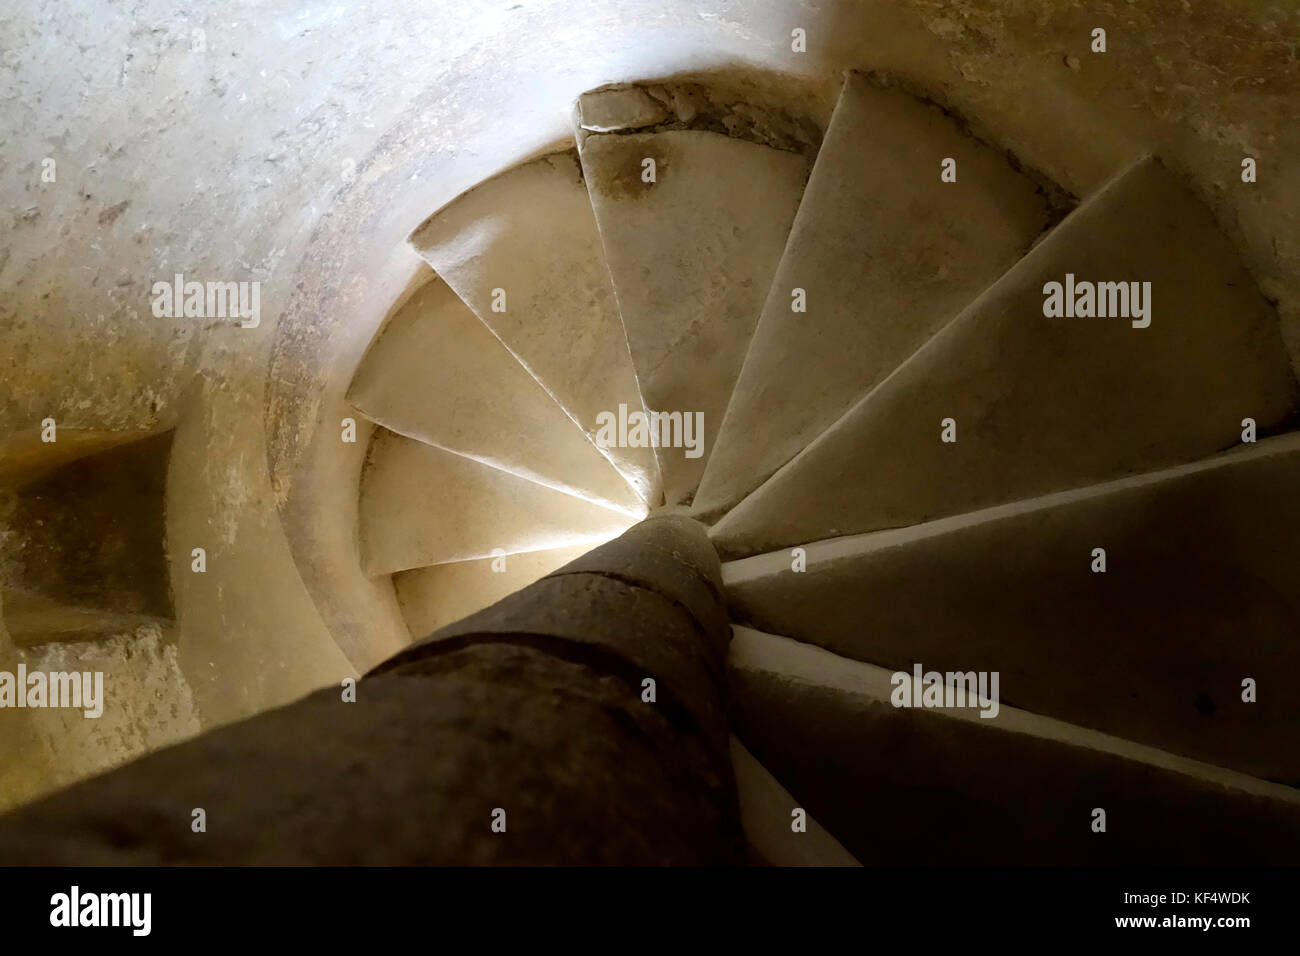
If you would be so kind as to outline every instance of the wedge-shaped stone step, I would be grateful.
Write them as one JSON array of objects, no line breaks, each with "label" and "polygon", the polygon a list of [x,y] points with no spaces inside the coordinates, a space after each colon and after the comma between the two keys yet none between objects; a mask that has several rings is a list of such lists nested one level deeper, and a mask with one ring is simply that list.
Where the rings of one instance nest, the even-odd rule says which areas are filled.
[{"label": "wedge-shaped stone step", "polygon": [[1291,435],[1190,465],[900,529],[815,543],[804,548],[805,572],[794,571],[787,550],[724,565],[732,617],[857,658],[904,670],[920,663],[940,669],[999,671],[1003,696],[1014,705],[1269,779],[1300,786],[1300,751],[1295,746],[1300,700],[1290,689],[1300,685],[1300,578],[1300,435]]},{"label": "wedge-shaped stone step", "polygon": [[787,790],[756,760],[736,738],[731,738],[732,764],[736,779],[742,825],[754,862],[774,866],[861,866],[850,854],[805,811],[801,829],[795,829],[795,813],[803,809]]},{"label": "wedge-shaped stone step", "polygon": [[659,447],[658,453],[667,505],[689,501],[699,483],[794,215],[807,171],[807,161],[801,154],[702,130],[676,130],[652,133],[588,134],[581,148],[582,162],[645,403],[652,412],[681,413],[694,426],[702,419],[702,433],[667,437],[689,447]]},{"label": "wedge-shaped stone step", "polygon": [[[639,410],[642,402],[576,152],[570,151],[539,158],[484,182],[434,214],[412,236],[409,241],[593,440],[598,436],[602,411],[617,415],[620,405]],[[602,450],[648,504],[658,503],[658,474],[653,449],[610,445]]]},{"label": "wedge-shaped stone step", "polygon": [[601,542],[597,541],[552,549],[437,565],[398,573],[392,578],[401,610],[413,637],[419,640],[444,626],[476,612],[532,583],[584,554]]},{"label": "wedge-shaped stone step", "polygon": [[483,462],[559,490],[603,503],[639,518],[646,510],[639,496],[546,391],[444,282],[435,277],[393,316],[370,347],[349,389],[348,402],[368,417],[391,430]]},{"label": "wedge-shaped stone step", "polygon": [[[1004,156],[970,136],[938,108],[899,91],[881,89],[853,73],[847,79],[808,184],[692,510],[714,515],[732,506],[826,429],[858,398],[904,360],[1019,259],[1048,224],[1051,210],[1034,181],[1014,170]],[[941,160],[955,160],[956,182],[940,181]]]},{"label": "wedge-shaped stone step", "polygon": [[[1253,418],[1261,429],[1282,422],[1295,406],[1295,385],[1274,315],[1207,210],[1157,161],[1138,162],[1084,203],[974,303],[713,528],[714,541],[728,555],[754,553],[840,535],[901,526],[1200,458],[1240,441],[1243,418]],[[1148,318],[1047,317],[1049,283],[1071,283],[1070,275],[1082,282],[1151,283],[1142,296]]]},{"label": "wedge-shaped stone step", "polygon": [[841,658],[819,648],[745,628],[736,628],[729,655],[734,699],[732,725],[741,741],[801,804],[864,865],[1134,864],[1209,865],[1289,864],[1300,857],[1300,791],[1000,704],[994,717],[992,707],[894,707],[895,683],[889,670]]},{"label": "wedge-shaped stone step", "polygon": [[379,428],[372,443],[361,484],[360,519],[363,563],[368,574],[381,574],[444,563],[490,557],[496,550],[508,554],[569,546],[613,537],[636,522],[626,515],[430,445]]}]

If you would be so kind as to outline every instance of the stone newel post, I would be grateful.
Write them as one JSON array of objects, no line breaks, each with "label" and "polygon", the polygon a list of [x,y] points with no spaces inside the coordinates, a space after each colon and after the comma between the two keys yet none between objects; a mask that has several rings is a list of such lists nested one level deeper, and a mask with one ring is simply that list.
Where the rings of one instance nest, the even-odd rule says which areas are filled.
[{"label": "stone newel post", "polygon": [[[729,634],[717,557],[699,524],[682,516],[656,517],[489,608],[432,634],[359,680],[352,703],[335,687],[143,758],[0,819],[0,859],[12,864],[240,863],[293,864],[726,864],[744,861],[727,737],[724,661]],[[205,810],[206,832],[194,832],[190,823],[195,809]]]}]

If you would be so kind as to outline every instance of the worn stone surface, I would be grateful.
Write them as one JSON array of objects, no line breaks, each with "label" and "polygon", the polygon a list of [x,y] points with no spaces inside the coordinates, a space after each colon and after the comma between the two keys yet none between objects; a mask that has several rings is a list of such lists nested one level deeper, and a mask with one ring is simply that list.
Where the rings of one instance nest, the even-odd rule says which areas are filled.
[{"label": "worn stone surface", "polygon": [[689,614],[660,594],[597,574],[548,576],[478,613],[446,626],[379,667],[380,673],[419,657],[447,653],[467,644],[508,643],[534,647],[552,654],[583,661],[619,674],[640,692],[643,679],[654,679],[658,706],[680,722],[699,729],[719,752],[725,752],[725,676],[720,662],[727,634],[702,634]]},{"label": "worn stone surface", "polygon": [[732,762],[736,778],[742,825],[752,854],[759,863],[775,866],[859,866],[858,861],[814,819],[807,817],[804,831],[793,830],[793,810],[802,809],[798,800],[791,794],[733,737],[731,741]]},{"label": "worn stone surface", "polygon": [[[720,589],[718,566],[700,526],[682,517],[647,521],[626,537],[680,555],[681,575],[655,590],[594,572],[558,573],[403,652],[358,682],[353,702],[338,687],[161,752],[0,819],[0,857],[11,863],[472,864],[736,864],[745,858],[727,739],[722,663],[729,629],[703,630],[678,599],[700,578]],[[209,832],[195,835],[189,827],[194,806],[209,809]],[[658,680],[656,699],[644,700],[643,677]],[[713,562],[694,566],[701,554]]]},{"label": "worn stone surface", "polygon": [[[167,550],[178,624],[178,659],[207,728],[293,701],[311,690],[357,674],[358,666],[395,652],[409,639],[388,586],[388,607],[378,601],[362,603],[365,625],[337,635],[326,626],[302,579],[303,571],[314,563],[346,561],[358,577],[361,565],[354,550],[339,549],[328,555],[307,554],[300,564],[275,506],[268,473],[258,451],[266,437],[256,412],[261,391],[246,391],[219,377],[207,382],[174,433],[166,496]],[[330,474],[337,487],[355,489],[359,465],[351,475],[339,468]],[[205,549],[206,571],[194,571],[194,548]],[[356,520],[348,523],[348,541],[355,550]],[[331,439],[341,447],[339,430],[331,428]]]},{"label": "worn stone surface", "polygon": [[726,82],[705,84],[676,80],[662,83],[618,84],[584,93],[576,104],[577,140],[583,147],[589,134],[595,132],[662,132],[672,130],[691,130],[712,132],[734,138],[804,154],[811,160],[817,154],[822,132],[805,112],[792,111],[749,88]]},{"label": "worn stone surface", "polygon": [[[537,580],[590,550],[592,544],[577,544],[569,547],[518,553],[498,558],[487,558],[443,564],[401,572],[393,575],[393,583],[403,615],[412,636],[418,640],[442,627],[478,611]],[[494,569],[498,562],[504,562],[504,571]]]},{"label": "worn stone surface", "polygon": [[11,488],[26,486],[55,470],[82,458],[156,436],[160,432],[154,429],[144,430],[105,431],[64,427],[56,427],[56,442],[42,441],[42,428],[35,421],[32,428],[7,434],[0,443],[0,485]]},{"label": "worn stone surface", "polygon": [[[601,412],[617,414],[620,403],[637,410],[643,407],[627,343],[576,154],[571,151],[536,159],[481,184],[432,216],[411,236],[411,243],[590,437],[596,439]],[[657,503],[659,486],[653,449],[610,446],[601,449],[647,503]],[[496,289],[505,291],[504,312],[497,309]]]},{"label": "worn stone surface", "polygon": [[85,637],[122,630],[123,616],[140,618],[133,625],[153,619],[166,623],[174,616],[165,545],[164,494],[172,435],[166,433],[77,459],[9,491],[0,491],[0,586],[5,592],[5,616],[10,635],[19,643],[30,643],[75,634]]},{"label": "worn stone surface", "polygon": [[646,508],[635,492],[546,391],[444,282],[434,277],[390,320],[369,350],[350,387],[347,400],[363,414],[391,430],[559,490],[628,512],[631,517],[642,517]]},{"label": "worn stone surface", "polygon": [[[1300,701],[1279,689],[1300,683],[1300,515],[1287,501],[1300,479],[1300,438],[1289,435],[1220,456],[1212,461],[901,529],[808,545],[806,572],[793,574],[788,551],[728,563],[725,574],[733,616],[757,627],[814,643],[848,657],[907,670],[917,661],[938,669],[1000,671],[1002,697],[1019,707],[1294,786],[1300,785],[1300,757],[1294,745]],[[1249,676],[1261,687],[1256,702],[1242,702],[1242,681]],[[1094,547],[1106,549],[1106,573],[1093,573]]]},{"label": "worn stone surface", "polygon": [[635,86],[624,86],[585,93],[579,100],[579,125],[582,130],[597,132],[606,132],[629,128],[652,126],[665,121],[669,116],[668,109],[643,89]]},{"label": "worn stone surface", "polygon": [[[984,719],[975,710],[896,708],[891,702],[890,672],[781,637],[737,627],[730,660],[736,697],[733,715],[737,737],[863,865],[1168,865],[1292,864],[1300,851],[1300,792],[1002,705],[996,718]],[[1107,832],[1092,832],[1093,808],[1106,810]]]},{"label": "worn stone surface", "polygon": [[497,641],[532,643],[550,651],[615,668],[638,686],[646,676],[655,679],[660,703],[693,722],[721,753],[725,751],[725,655],[730,632],[722,595],[720,566],[701,525],[681,515],[646,519],[614,540],[481,611],[441,629],[380,666],[381,672],[430,654],[445,653],[468,642]]},{"label": "worn stone surface", "polygon": [[498,549],[507,554],[604,540],[626,529],[635,520],[627,515],[438,448],[381,429],[375,437],[361,487],[360,515],[363,565],[371,575],[489,556]]},{"label": "worn stone surface", "polygon": [[[356,703],[344,703],[337,687],[154,755],[0,819],[0,857],[12,864],[72,864],[599,865],[722,864],[737,860],[739,840],[734,818],[734,782],[705,746],[673,725],[661,709],[641,703],[638,690],[621,679],[529,648],[492,644],[462,649],[359,683]],[[208,833],[191,833],[191,810],[208,808]],[[495,808],[505,810],[506,833],[494,833],[491,826]]]},{"label": "worn stone surface", "polygon": [[721,567],[717,554],[704,535],[702,526],[686,516],[655,515],[636,527],[636,534],[626,534],[568,562],[549,576],[595,573],[668,594],[688,611],[702,630],[708,633],[718,633],[727,627],[725,600],[721,588]]},{"label": "worn stone surface", "polygon": [[[7,643],[0,627],[0,669],[14,674],[21,663],[30,673],[79,671],[103,674],[102,714],[94,718],[85,718],[85,708],[7,708],[0,712],[0,811],[5,811],[112,768],[147,752],[192,737],[202,729],[197,703],[179,663],[174,631],[150,622],[122,629],[109,637],[101,633],[94,641],[72,640],[18,647]],[[10,619],[10,606],[5,600],[5,618]]]},{"label": "worn stone surface", "polygon": [[[657,449],[667,505],[689,501],[699,482],[802,191],[808,163],[799,154],[707,132],[681,130],[656,133],[590,135],[582,146],[582,161],[646,407],[652,411],[703,414],[703,436],[696,436],[698,457],[688,458],[681,447]],[[645,184],[641,178],[644,158],[654,158],[657,181]]]},{"label": "worn stone surface", "polygon": [[[1000,152],[979,142],[941,109],[895,89],[881,89],[860,74],[849,75],[810,178],[693,506],[702,515],[724,512],[796,454],[1011,266],[1049,223],[1052,211],[1046,196]],[[956,182],[941,182],[940,163],[947,157],[956,160]],[[805,312],[792,310],[794,289],[803,289]]]},{"label": "worn stone surface", "polygon": [[[1246,416],[1266,429],[1281,425],[1296,407],[1297,389],[1271,309],[1202,204],[1159,162],[1149,159],[1137,163],[1088,200],[949,325],[713,528],[714,542],[728,555],[748,554],[841,535],[910,524],[1200,458],[1237,443]],[[1134,329],[1129,318],[1044,317],[1044,283],[1065,281],[1068,272],[1081,281],[1150,281],[1150,326]],[[950,418],[956,422],[956,442],[941,442],[942,422]]]}]

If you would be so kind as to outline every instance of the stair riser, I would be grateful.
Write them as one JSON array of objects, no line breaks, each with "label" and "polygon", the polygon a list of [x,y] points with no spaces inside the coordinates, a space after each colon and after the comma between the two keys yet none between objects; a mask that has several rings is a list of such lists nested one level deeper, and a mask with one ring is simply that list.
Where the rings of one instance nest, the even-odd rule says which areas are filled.
[{"label": "stair riser", "polygon": [[[733,728],[744,745],[779,779],[797,801],[865,865],[1084,865],[1292,863],[1300,856],[1300,793],[1007,707],[990,721],[967,712],[893,707],[889,672],[840,658],[781,637],[738,628],[732,643]],[[1098,809],[1105,812],[1105,831],[1096,830]]]},{"label": "stair riser", "polygon": [[[947,522],[951,530],[910,529],[808,547],[805,572],[794,572],[788,555],[780,554],[727,565],[732,615],[757,627],[816,643],[845,656],[907,671],[918,661],[930,669],[1000,671],[1002,696],[1011,704],[1266,778],[1300,784],[1300,754],[1292,744],[1300,718],[1300,700],[1289,690],[1300,683],[1300,514],[1293,491],[1300,486],[1300,441],[1287,439],[1252,456],[1224,456],[1224,465],[1113,492],[1021,509],[1007,516]],[[1257,683],[1257,701],[1244,703],[1242,682],[1249,677]],[[1095,572],[1097,547],[1105,550],[1106,571]]]},{"label": "stair riser", "polygon": [[[808,447],[717,524],[712,535],[724,554],[738,556],[840,535],[903,526],[1195,460],[1236,444],[1247,416],[1265,430],[1285,421],[1296,407],[1297,390],[1274,315],[1205,208],[1159,163],[1144,160],[1082,205],[982,296]],[[1092,278],[1151,281],[1155,305],[1150,327],[1137,329],[1123,319],[1044,317],[1044,285],[1071,273]]]}]

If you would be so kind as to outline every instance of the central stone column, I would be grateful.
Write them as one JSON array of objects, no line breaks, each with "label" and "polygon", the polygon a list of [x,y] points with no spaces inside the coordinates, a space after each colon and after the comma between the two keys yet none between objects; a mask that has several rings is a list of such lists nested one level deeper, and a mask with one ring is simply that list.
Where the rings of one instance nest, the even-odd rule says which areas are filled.
[{"label": "central stone column", "polygon": [[[300,701],[158,752],[0,819],[0,858],[12,863],[497,864],[729,864],[745,862],[728,746],[724,660],[730,635],[717,556],[698,522],[673,514],[647,519],[627,533],[479,613],[434,633],[373,670],[355,687],[355,703],[339,688],[325,688]],[[206,832],[193,832],[194,810],[203,809]]]}]

